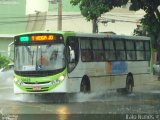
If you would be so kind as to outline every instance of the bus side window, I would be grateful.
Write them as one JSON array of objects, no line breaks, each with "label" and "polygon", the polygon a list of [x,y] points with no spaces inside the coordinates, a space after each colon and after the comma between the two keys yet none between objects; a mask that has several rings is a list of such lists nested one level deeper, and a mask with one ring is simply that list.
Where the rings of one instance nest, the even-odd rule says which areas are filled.
[{"label": "bus side window", "polygon": [[87,38],[80,38],[81,40],[80,39],[81,43],[81,58],[83,62],[88,62],[92,61],[92,57],[91,44],[89,39]]},{"label": "bus side window", "polygon": [[132,60],[136,60],[136,53],[134,45],[134,41],[128,41],[130,40],[126,41],[126,48],[127,60],[131,61]]},{"label": "bus side window", "polygon": [[151,58],[150,53],[150,46],[149,42],[144,42],[145,46],[145,58],[147,61],[150,60],[150,56]]},{"label": "bus side window", "polygon": [[137,41],[136,44],[136,50],[137,60],[145,60],[145,53],[144,48],[143,41]]},{"label": "bus side window", "polygon": [[93,53],[93,57],[94,61],[98,61],[96,62],[100,61],[104,61],[104,52],[103,48],[102,39],[94,38],[96,39],[92,40]]},{"label": "bus side window", "polygon": [[116,53],[115,52],[113,40],[105,39],[104,43],[105,53],[105,60],[110,61],[111,60],[115,60],[116,59],[115,55]]},{"label": "bus side window", "polygon": [[79,47],[78,38],[70,36],[70,37],[67,38],[67,43],[66,44],[67,50],[67,54],[68,68],[68,72],[71,72],[76,66],[78,62],[79,58]]},{"label": "bus side window", "polygon": [[83,62],[87,62],[91,61],[91,51],[87,50],[83,50],[81,51],[82,59]]},{"label": "bus side window", "polygon": [[123,40],[117,40],[119,41],[115,41],[116,52],[116,56],[117,60],[126,60],[126,55],[125,51],[124,42]]}]

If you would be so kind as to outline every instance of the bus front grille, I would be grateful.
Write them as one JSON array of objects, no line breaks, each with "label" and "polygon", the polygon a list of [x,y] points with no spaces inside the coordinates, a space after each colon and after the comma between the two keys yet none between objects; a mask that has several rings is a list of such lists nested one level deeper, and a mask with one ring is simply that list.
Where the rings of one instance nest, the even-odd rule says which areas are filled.
[{"label": "bus front grille", "polygon": [[34,89],[30,87],[25,89],[27,90],[25,91],[30,92],[44,92],[49,90],[49,87],[41,87],[41,89],[37,90],[32,90]]},{"label": "bus front grille", "polygon": [[26,84],[46,84],[50,82],[51,81],[47,81],[43,82],[23,82]]}]

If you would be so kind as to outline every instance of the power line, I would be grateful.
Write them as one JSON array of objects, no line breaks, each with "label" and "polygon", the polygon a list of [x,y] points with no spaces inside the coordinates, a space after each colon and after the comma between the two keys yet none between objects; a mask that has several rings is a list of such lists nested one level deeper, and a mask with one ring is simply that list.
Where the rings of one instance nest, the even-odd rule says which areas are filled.
[{"label": "power line", "polygon": [[[10,18],[16,18],[14,19],[21,18],[26,19],[29,17],[18,17],[14,16],[16,17],[12,16],[13,17],[0,17],[0,19],[5,19],[5,21],[0,21],[0,25],[12,24],[25,23],[29,22],[29,21],[31,22],[36,21],[44,21],[44,20],[48,21],[53,20],[57,20],[57,16],[59,15],[47,15],[45,16],[49,18],[35,20],[31,20],[27,21],[29,20],[18,20],[12,21],[14,20]],[[80,14],[70,14],[68,15],[61,15],[63,16],[62,20],[66,20],[73,19],[83,18],[84,17]],[[113,21],[122,22],[139,23],[136,21],[125,20],[113,19],[109,19],[101,18],[99,22],[100,22],[104,21],[109,22],[113,20]],[[29,16],[32,18],[37,17],[41,18],[39,17],[46,17],[44,16],[38,16],[34,15],[36,16]],[[6,18],[9,20],[7,22]]]},{"label": "power line", "polygon": [[[28,16],[23,17],[25,16],[11,16],[9,17],[0,17],[0,19],[7,19],[16,18],[14,19],[21,18],[27,18]],[[67,15],[61,15],[64,16],[76,16],[74,17],[79,16],[83,16],[80,14],[71,14]],[[45,15],[48,17],[57,17],[59,15]],[[31,17],[45,17],[43,15],[39,16],[35,15],[31,15]]]},{"label": "power line", "polygon": [[105,16],[112,16],[116,17],[127,18],[125,17],[130,18],[143,18],[143,16],[141,17],[136,16],[132,16],[126,15],[128,16],[122,15],[118,15],[108,14]]},{"label": "power line", "polygon": [[[11,18],[16,19],[22,18],[26,18],[29,16],[10,16],[8,17],[0,17],[0,19],[13,19]],[[125,16],[113,15],[109,14],[107,15],[116,17],[127,18],[139,18],[141,17],[137,17]],[[83,16],[80,14],[69,14],[67,15],[61,15],[64,16]],[[58,15],[45,15],[48,17],[56,17],[60,15]],[[37,17],[37,15],[34,15],[30,14],[31,17]],[[42,15],[38,15],[38,17],[45,17]],[[104,18],[106,17],[102,17],[100,18]]]},{"label": "power line", "polygon": [[[13,24],[24,23],[36,21],[41,21],[48,20],[46,21],[50,20],[48,21],[53,20],[57,20],[57,18],[52,19],[54,18],[50,19],[43,19],[33,20],[29,20],[15,21],[0,21],[0,25]],[[81,16],[79,17],[74,18],[76,17],[67,17],[63,18],[63,20],[67,20],[74,19],[83,18]]]}]

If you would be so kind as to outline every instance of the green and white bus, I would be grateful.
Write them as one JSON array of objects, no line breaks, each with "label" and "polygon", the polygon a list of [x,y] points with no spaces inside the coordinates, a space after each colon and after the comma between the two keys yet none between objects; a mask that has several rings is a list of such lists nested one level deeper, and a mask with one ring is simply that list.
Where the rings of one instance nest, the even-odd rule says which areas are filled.
[{"label": "green and white bus", "polygon": [[93,34],[89,33],[63,32],[47,32],[34,32],[21,34],[14,37],[14,92],[17,93],[66,93],[85,92],[106,91],[110,89],[113,89],[125,87],[128,91],[132,91],[133,86],[138,86],[143,87],[143,84],[148,80],[150,80],[151,70],[151,55],[150,38],[146,37],[138,36],[109,35],[103,33]]}]

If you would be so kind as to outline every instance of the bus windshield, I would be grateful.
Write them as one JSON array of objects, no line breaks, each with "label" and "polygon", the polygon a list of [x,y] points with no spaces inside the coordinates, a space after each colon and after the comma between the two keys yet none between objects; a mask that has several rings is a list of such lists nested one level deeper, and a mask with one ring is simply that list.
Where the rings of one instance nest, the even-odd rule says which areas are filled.
[{"label": "bus windshield", "polygon": [[18,45],[20,46],[15,46],[15,71],[43,71],[54,70],[61,69],[65,67],[65,61],[64,48],[64,44],[56,43],[58,44],[37,44],[24,46]]}]

